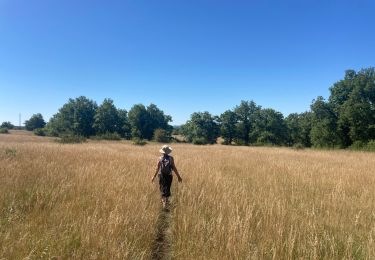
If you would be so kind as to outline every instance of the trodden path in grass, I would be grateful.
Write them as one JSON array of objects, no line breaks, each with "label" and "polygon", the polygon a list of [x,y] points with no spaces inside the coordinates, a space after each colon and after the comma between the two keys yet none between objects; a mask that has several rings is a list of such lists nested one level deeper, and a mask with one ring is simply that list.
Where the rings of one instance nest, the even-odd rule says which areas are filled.
[{"label": "trodden path in grass", "polygon": [[151,259],[155,260],[170,259],[170,222],[171,214],[170,212],[171,208],[171,204],[164,209],[161,209],[159,214],[156,226],[155,238],[152,245]]}]

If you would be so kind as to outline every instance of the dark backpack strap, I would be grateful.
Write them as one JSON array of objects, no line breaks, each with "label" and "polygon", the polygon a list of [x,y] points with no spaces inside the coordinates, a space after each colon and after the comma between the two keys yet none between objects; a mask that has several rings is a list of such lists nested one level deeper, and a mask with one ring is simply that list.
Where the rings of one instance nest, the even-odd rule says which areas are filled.
[{"label": "dark backpack strap", "polygon": [[160,173],[163,174],[163,173],[166,174],[171,174],[172,171],[171,158],[169,155],[163,155],[163,156],[160,160],[161,166]]},{"label": "dark backpack strap", "polygon": [[168,160],[170,163],[170,156],[168,155],[163,155],[163,157],[161,159],[162,163],[164,160]]}]

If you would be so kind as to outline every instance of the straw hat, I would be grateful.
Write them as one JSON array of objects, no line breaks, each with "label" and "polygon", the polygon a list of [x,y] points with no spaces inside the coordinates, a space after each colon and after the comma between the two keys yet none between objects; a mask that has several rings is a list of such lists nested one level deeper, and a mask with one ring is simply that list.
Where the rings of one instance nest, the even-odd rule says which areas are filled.
[{"label": "straw hat", "polygon": [[167,145],[164,145],[159,151],[160,153],[165,154],[170,154],[172,152],[172,148]]}]

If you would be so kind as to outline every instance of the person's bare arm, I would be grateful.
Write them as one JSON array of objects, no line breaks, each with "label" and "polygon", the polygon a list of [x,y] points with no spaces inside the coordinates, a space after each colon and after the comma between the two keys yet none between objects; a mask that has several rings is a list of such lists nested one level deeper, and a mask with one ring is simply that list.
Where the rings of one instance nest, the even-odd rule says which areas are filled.
[{"label": "person's bare arm", "polygon": [[182,180],[181,176],[180,176],[178,171],[175,165],[174,160],[172,157],[171,162],[172,168],[175,173],[177,177],[179,182],[182,182]]},{"label": "person's bare arm", "polygon": [[160,161],[158,161],[156,170],[154,176],[152,177],[151,182],[153,182],[160,169]]}]

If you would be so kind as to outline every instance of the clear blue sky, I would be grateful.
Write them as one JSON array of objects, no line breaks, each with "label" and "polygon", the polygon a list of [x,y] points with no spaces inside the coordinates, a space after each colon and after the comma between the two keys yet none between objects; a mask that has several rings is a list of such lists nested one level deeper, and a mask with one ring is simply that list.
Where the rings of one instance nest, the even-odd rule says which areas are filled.
[{"label": "clear blue sky", "polygon": [[286,116],[290,113],[307,111],[312,100],[319,95],[328,98],[330,85],[342,78],[346,69],[358,69],[375,65],[375,0],[329,1],[310,0],[282,1],[253,0],[243,1],[199,0],[134,0],[130,1],[62,0],[0,0],[0,121],[11,121],[18,126],[18,114],[22,113],[22,121],[39,112],[48,120],[68,99],[84,95],[94,100],[99,104],[107,97],[112,98],[117,107],[129,110],[133,104],[140,103],[147,105],[152,102],[172,116],[175,124],[184,123],[193,111],[207,111],[218,114],[239,104],[241,100],[253,100],[259,105],[276,109]]}]

